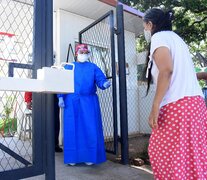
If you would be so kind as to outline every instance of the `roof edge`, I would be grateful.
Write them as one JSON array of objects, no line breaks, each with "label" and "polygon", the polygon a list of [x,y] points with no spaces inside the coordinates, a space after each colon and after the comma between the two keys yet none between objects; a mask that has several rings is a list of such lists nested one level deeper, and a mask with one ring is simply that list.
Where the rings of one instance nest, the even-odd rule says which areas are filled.
[{"label": "roof edge", "polygon": [[119,2],[116,0],[97,0],[99,1],[109,5],[115,7],[119,4],[123,5],[123,7],[124,11],[136,16],[140,17],[141,19],[144,15],[144,13],[127,5],[123,3]]}]

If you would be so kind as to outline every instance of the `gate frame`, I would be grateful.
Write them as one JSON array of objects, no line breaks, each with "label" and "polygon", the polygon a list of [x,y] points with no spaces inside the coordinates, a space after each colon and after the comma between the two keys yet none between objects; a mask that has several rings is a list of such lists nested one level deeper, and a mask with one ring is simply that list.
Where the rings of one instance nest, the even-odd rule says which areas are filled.
[{"label": "gate frame", "polygon": [[[118,140],[121,144],[121,160],[122,164],[129,164],[129,155],[128,134],[128,122],[127,101],[126,79],[126,73],[125,52],[125,46],[124,25],[124,20],[123,5],[118,2],[116,7],[116,11],[117,29],[115,29],[113,15],[114,17],[113,11],[110,11],[91,24],[81,31],[79,33],[79,43],[82,43],[82,34],[101,21],[108,16],[111,15],[112,17],[110,21],[111,35],[111,42],[112,48],[111,52],[112,62],[112,76],[113,82],[112,80],[113,88],[113,102],[114,132],[114,147],[115,151],[106,151],[117,155],[118,151]],[[118,137],[117,122],[117,104],[116,87],[116,83],[115,50],[114,35],[117,35],[118,58],[119,74],[119,88],[120,110],[120,121],[121,137]]]},{"label": "gate frame", "polygon": [[82,34],[94,26],[108,17],[110,18],[110,23],[109,21],[110,29],[111,48],[111,59],[112,73],[112,77],[109,78],[112,78],[112,87],[113,105],[113,130],[114,130],[113,134],[113,138],[114,142],[113,144],[114,150],[107,150],[106,148],[106,152],[117,155],[118,151],[118,136],[117,117],[117,102],[116,77],[116,71],[115,52],[115,42],[114,38],[115,34],[114,21],[114,14],[113,9],[102,16],[85,28],[79,32],[79,43],[82,43]]},{"label": "gate frame", "polygon": [[120,121],[121,137],[120,142],[121,140],[121,161],[123,165],[129,164],[129,154],[128,135],[128,121],[127,102],[127,98],[126,79],[126,70],[125,51],[125,41],[124,24],[124,20],[123,5],[118,3],[116,8],[117,26],[117,36],[118,56],[119,76],[119,89],[120,109]]}]

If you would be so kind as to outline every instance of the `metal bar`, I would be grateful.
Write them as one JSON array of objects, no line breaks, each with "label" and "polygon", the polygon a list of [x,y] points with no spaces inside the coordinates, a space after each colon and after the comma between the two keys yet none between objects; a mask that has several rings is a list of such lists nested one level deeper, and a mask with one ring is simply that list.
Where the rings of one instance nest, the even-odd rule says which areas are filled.
[{"label": "metal bar", "polygon": [[67,54],[66,61],[68,64],[68,60],[70,53],[70,48],[71,44],[69,43]]},{"label": "metal bar", "polygon": [[47,180],[55,180],[55,146],[54,139],[55,141],[54,128],[54,121],[55,123],[54,114],[54,99],[52,94],[48,95],[50,94],[46,95],[46,131],[46,145],[47,143],[46,150],[46,161],[45,178]]},{"label": "metal bar", "polygon": [[27,5],[32,6],[34,5],[32,3],[24,2],[20,0],[11,0],[13,1]]},{"label": "metal bar", "polygon": [[144,13],[140,11],[129,6],[128,6],[122,2],[119,1],[121,0],[119,0],[118,4],[124,5],[123,6],[123,10],[126,12],[130,13],[130,14],[138,16],[140,18],[142,18],[144,15]]},{"label": "metal bar", "polygon": [[79,31],[79,43],[82,44],[82,34],[84,33],[80,33]]},{"label": "metal bar", "polygon": [[22,179],[34,176],[38,175],[37,174],[37,172],[33,165],[25,168],[15,169],[13,169],[8,171],[0,172],[0,179],[3,180],[15,180]]},{"label": "metal bar", "polygon": [[[32,131],[33,131],[32,135],[33,153],[33,164],[37,166],[36,167],[38,173],[37,175],[45,173],[43,167],[44,169],[43,163],[45,162],[43,158],[44,157],[45,157],[43,153],[44,151],[44,141],[43,126],[44,128],[43,109],[44,105],[42,101],[42,95],[38,93],[33,93],[32,98],[32,104],[33,108],[32,111],[32,124],[33,126]],[[39,69],[43,66],[42,63],[44,60],[44,56],[45,48],[44,50],[45,36],[44,26],[45,24],[44,18],[45,6],[45,0],[35,0],[34,3],[34,13],[35,11],[34,18],[34,37],[33,52],[34,52],[32,57],[34,65],[33,78],[37,78],[37,69]]]},{"label": "metal bar", "polygon": [[20,156],[16,153],[7,147],[5,146],[1,143],[0,144],[0,149],[5,152],[11,156],[15,159],[22,163],[23,164],[27,166],[32,164],[31,163],[25,159]]},{"label": "metal bar", "polygon": [[125,57],[125,44],[124,29],[123,10],[123,6],[121,5],[117,5],[117,29],[118,33],[117,37],[118,43],[117,41],[118,47],[118,58],[119,64],[118,62],[119,68],[119,89],[120,109],[120,115],[121,135],[121,151],[122,163],[124,164],[128,164],[129,162],[128,142],[128,126],[127,107],[127,100],[126,81],[126,76]]},{"label": "metal bar", "polygon": [[[99,23],[99,22],[103,20],[109,16],[110,16],[111,12],[110,10],[109,12],[105,14],[101,17],[92,23],[84,29],[78,33],[81,34],[82,34],[88,30],[92,27]],[[79,39],[80,41],[80,38]]]},{"label": "metal bar", "polygon": [[27,69],[32,69],[33,70],[34,69],[34,65],[29,64],[15,63],[9,63],[9,65],[8,72],[9,70],[8,75],[9,77],[13,77],[14,75],[14,68]]},{"label": "metal bar", "polygon": [[68,63],[70,55],[70,50],[71,52],[74,60],[75,62],[75,54],[72,46],[71,43],[69,43],[67,55],[66,62]]},{"label": "metal bar", "polygon": [[117,154],[118,150],[118,136],[117,119],[117,101],[116,78],[116,70],[115,53],[115,42],[114,37],[115,33],[114,24],[114,15],[113,11],[111,11],[110,18],[110,30],[111,48],[111,56],[112,74],[112,86],[113,104],[113,117],[114,135],[114,154]]},{"label": "metal bar", "polygon": [[[54,114],[54,100],[53,95],[50,94],[46,95],[46,120],[46,140],[47,144],[46,149],[46,160],[45,179],[48,180],[55,180],[55,142],[54,121],[55,123]],[[45,52],[46,57],[45,62],[46,66],[52,66],[54,62],[53,61],[53,0],[46,0],[46,14],[45,18],[46,24],[45,30],[46,44],[46,54]]]}]

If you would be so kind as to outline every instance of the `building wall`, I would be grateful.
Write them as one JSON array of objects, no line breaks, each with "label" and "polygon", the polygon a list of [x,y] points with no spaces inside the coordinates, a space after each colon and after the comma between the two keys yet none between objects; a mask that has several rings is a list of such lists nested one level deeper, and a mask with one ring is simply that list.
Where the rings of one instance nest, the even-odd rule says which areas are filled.
[{"label": "building wall", "polygon": [[[87,26],[91,23],[93,22],[93,20],[62,10],[58,9],[57,12],[54,13],[54,18],[55,18],[54,22],[56,23],[56,26],[54,30],[54,49],[55,47],[57,61],[58,63],[67,61],[66,60],[68,47],[69,43],[71,43],[74,50],[75,42],[78,42],[78,33]],[[69,61],[73,61],[71,58]]]}]

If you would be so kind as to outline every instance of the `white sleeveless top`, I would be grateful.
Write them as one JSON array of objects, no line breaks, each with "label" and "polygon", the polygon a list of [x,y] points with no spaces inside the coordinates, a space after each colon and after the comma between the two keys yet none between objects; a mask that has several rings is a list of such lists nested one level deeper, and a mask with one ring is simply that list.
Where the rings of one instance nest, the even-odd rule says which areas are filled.
[{"label": "white sleeveless top", "polygon": [[150,62],[153,62],[151,73],[152,74],[153,82],[157,87],[157,80],[159,72],[159,71],[154,60],[153,60],[152,56],[155,50],[160,47],[167,47],[170,51],[172,57],[173,63],[173,71],[169,88],[166,93],[161,103],[160,107],[161,107],[169,103],[174,102],[184,97],[189,96],[195,96],[199,95],[203,97],[204,97],[200,86],[199,85],[194,67],[190,54],[189,50],[186,44],[177,34],[172,31],[163,31],[154,34],[151,39],[150,56]]}]

